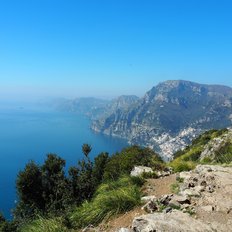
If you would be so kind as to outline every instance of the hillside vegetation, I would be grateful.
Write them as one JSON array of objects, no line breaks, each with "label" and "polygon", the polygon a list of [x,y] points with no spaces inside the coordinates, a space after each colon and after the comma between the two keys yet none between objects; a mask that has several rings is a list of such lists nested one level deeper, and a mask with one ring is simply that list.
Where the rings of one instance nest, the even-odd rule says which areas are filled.
[{"label": "hillside vegetation", "polygon": [[175,172],[187,171],[192,169],[198,164],[224,164],[222,163],[228,164],[232,162],[232,129],[223,129],[221,130],[211,130],[204,133],[194,140],[193,140],[191,145],[186,147],[184,150],[175,152],[173,161],[169,163],[174,169]]},{"label": "hillside vegetation", "polygon": [[19,172],[16,182],[16,187],[19,200],[14,211],[14,218],[12,222],[7,222],[2,215],[0,218],[0,231],[7,232],[22,231],[20,232],[33,231],[41,232],[48,231],[54,232],[65,231],[77,231],[81,228],[91,224],[97,225],[101,221],[119,213],[127,211],[140,204],[141,195],[140,188],[143,183],[143,179],[128,176],[135,165],[143,165],[152,167],[155,170],[163,169],[165,165],[158,155],[151,149],[135,146],[127,147],[120,152],[109,156],[108,153],[102,153],[95,157],[94,161],[89,160],[89,155],[91,148],[88,144],[84,144],[82,148],[84,158],[78,162],[77,166],[69,168],[67,176],[65,173],[65,160],[55,154],[48,154],[46,159],[43,165],[38,165],[32,161],[27,164],[23,170]]}]

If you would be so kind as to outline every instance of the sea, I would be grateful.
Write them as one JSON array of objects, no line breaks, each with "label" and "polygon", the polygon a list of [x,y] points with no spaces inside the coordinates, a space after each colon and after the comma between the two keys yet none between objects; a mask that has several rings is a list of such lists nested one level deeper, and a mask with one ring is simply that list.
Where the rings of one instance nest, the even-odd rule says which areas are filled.
[{"label": "sea", "polygon": [[66,172],[69,167],[77,164],[78,160],[82,159],[83,155],[81,149],[83,143],[87,143],[92,146],[92,150],[90,154],[91,160],[100,153],[105,152],[112,154],[119,151],[123,148],[128,145],[126,141],[121,139],[95,133],[90,129],[91,121],[85,116],[80,114],[67,112],[61,112],[49,107],[41,106],[13,104],[0,104],[0,210],[7,219],[12,219],[12,210],[15,206],[17,202],[16,185],[16,180],[18,172],[24,169],[25,165],[32,160],[38,164],[42,164],[46,158],[47,154],[52,153],[56,154],[66,160]]}]

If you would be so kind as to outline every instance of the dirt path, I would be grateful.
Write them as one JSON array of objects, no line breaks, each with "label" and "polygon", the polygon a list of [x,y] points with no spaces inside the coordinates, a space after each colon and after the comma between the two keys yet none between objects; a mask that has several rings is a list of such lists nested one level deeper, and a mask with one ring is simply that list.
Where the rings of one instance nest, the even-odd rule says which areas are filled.
[{"label": "dirt path", "polygon": [[[170,194],[171,192],[171,186],[176,180],[176,174],[175,176],[174,174],[169,176],[157,179],[148,179],[143,188],[142,189],[144,195],[153,195],[157,197],[159,197],[165,194]],[[138,207],[133,210],[118,216],[117,217],[112,219],[106,223],[102,223],[102,225],[100,225],[100,231],[110,232],[114,232],[123,227],[124,228],[129,228],[131,225],[134,218],[141,215],[146,214],[146,212],[139,207]]]},{"label": "dirt path", "polygon": [[171,190],[171,185],[176,182],[176,175],[174,174],[169,176],[157,179],[148,179],[144,186],[143,191],[145,194],[146,195],[153,195],[157,197],[160,197],[165,194],[169,194],[172,193]]}]

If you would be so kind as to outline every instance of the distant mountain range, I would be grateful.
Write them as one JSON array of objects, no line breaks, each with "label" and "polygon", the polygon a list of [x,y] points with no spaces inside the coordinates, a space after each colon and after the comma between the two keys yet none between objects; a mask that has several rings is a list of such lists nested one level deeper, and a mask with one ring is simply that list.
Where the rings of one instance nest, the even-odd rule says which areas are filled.
[{"label": "distant mountain range", "polygon": [[92,120],[92,129],[98,132],[127,139],[130,143],[135,144],[150,146],[158,152],[166,159],[170,158],[174,152],[183,148],[191,142],[191,140],[206,130],[223,128],[231,126],[232,122],[232,88],[226,86],[214,85],[205,85],[182,80],[164,81],[154,87],[141,98],[134,96],[122,96],[111,101],[98,100],[94,99],[79,99],[69,102],[73,109],[89,116]]}]

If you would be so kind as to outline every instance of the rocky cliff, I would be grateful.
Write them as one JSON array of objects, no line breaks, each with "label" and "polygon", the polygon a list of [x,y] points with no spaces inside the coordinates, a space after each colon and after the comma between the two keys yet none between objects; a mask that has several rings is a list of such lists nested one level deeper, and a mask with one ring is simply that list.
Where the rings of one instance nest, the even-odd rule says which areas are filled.
[{"label": "rocky cliff", "polygon": [[224,86],[214,85],[207,85],[199,84],[187,81],[178,80],[176,81],[167,81],[159,84],[146,93],[144,97],[140,99],[135,99],[132,104],[126,107],[121,107],[110,114],[105,114],[93,122],[92,127],[95,131],[110,135],[117,136],[127,139],[131,143],[149,146],[157,150],[166,159],[171,158],[174,152],[185,147],[191,140],[204,131],[213,128],[217,129],[230,126],[232,121],[232,88]]}]

